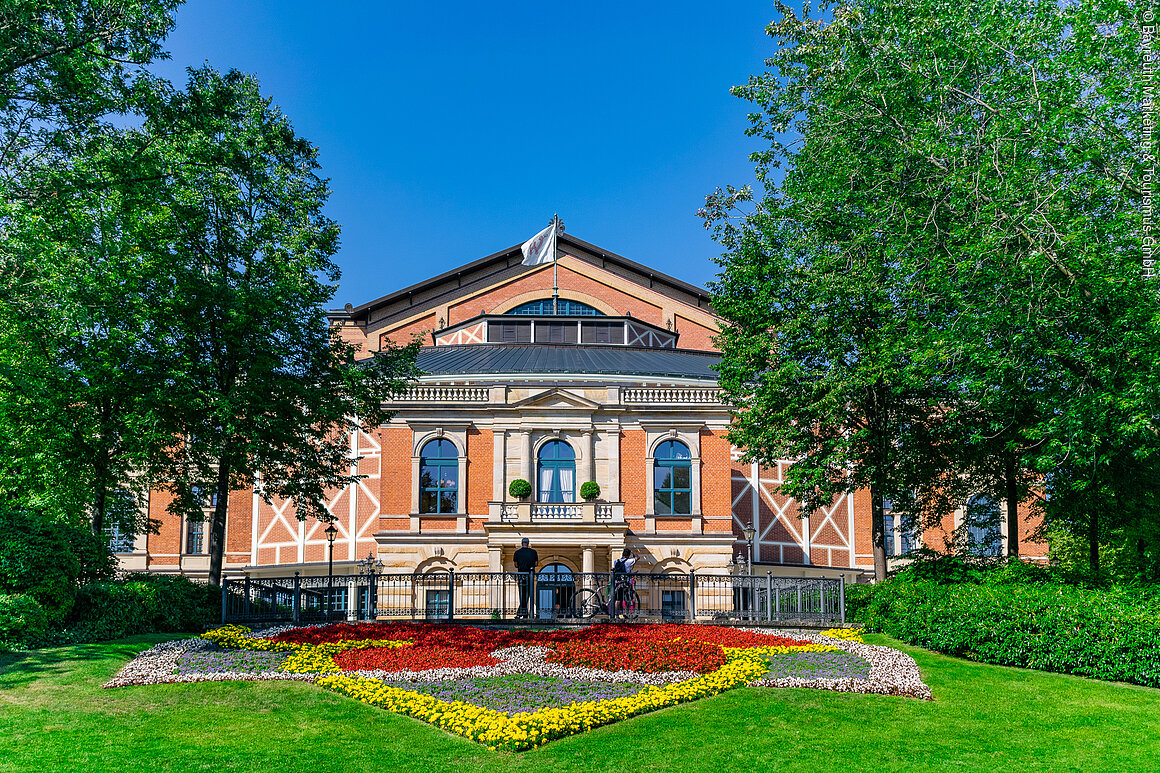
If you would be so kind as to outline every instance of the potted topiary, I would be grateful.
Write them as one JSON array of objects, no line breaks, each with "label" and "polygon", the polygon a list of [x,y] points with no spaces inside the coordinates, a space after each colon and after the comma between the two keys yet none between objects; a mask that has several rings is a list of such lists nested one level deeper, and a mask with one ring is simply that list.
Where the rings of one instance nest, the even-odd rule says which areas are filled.
[{"label": "potted topiary", "polygon": [[599,484],[594,481],[589,481],[582,484],[580,488],[580,494],[582,498],[587,501],[592,501],[599,497],[601,490]]},{"label": "potted topiary", "polygon": [[523,500],[530,496],[532,492],[532,486],[526,479],[518,478],[511,481],[508,491],[513,498]]}]

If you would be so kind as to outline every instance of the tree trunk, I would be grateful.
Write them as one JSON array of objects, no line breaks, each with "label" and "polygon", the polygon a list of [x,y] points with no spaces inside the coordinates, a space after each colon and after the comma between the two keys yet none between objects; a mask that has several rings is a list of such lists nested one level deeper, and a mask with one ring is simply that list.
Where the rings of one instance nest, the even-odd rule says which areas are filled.
[{"label": "tree trunk", "polygon": [[107,505],[107,475],[108,466],[103,458],[99,458],[93,465],[95,489],[93,502],[91,523],[94,536],[101,540],[105,527],[105,513]]},{"label": "tree trunk", "polygon": [[872,485],[871,489],[872,511],[872,528],[871,532],[875,577],[876,581],[886,580],[887,568],[887,560],[885,548],[885,536],[883,498],[880,489]]},{"label": "tree trunk", "polygon": [[1019,499],[1016,472],[1016,452],[1008,450],[1005,455],[1005,468],[1004,472],[1006,491],[1007,521],[1007,532],[1008,536],[1007,553],[1008,557],[1017,558],[1019,554],[1019,524],[1018,511]]},{"label": "tree trunk", "polygon": [[229,454],[223,454],[219,462],[216,489],[217,496],[216,503],[211,520],[211,524],[209,540],[210,557],[208,583],[213,586],[220,586],[222,574],[224,557],[224,541],[229,498],[229,486],[231,461]]},{"label": "tree trunk", "polygon": [[887,388],[880,378],[870,391],[866,420],[873,437],[872,446],[875,450],[876,459],[871,460],[872,546],[876,582],[885,580],[888,566],[885,545],[885,535],[883,498],[885,489],[885,472],[892,439],[887,432]]}]

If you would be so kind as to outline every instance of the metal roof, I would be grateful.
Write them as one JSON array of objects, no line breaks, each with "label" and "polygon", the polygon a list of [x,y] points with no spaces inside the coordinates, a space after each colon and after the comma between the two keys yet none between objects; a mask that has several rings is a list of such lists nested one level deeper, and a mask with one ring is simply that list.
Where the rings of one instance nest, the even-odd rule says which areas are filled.
[{"label": "metal roof", "polygon": [[720,354],[670,349],[650,349],[620,346],[546,345],[508,345],[486,344],[478,345],[426,347],[419,351],[417,366],[429,376],[478,375],[539,375],[558,374],[581,375],[612,375],[692,379],[716,381],[719,375],[711,368],[720,361]]}]

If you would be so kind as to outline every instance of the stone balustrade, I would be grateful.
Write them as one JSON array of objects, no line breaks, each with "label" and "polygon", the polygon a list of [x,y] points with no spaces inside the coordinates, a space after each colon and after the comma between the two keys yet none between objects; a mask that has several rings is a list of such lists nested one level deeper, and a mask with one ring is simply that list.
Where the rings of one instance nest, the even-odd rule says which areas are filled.
[{"label": "stone balustrade", "polygon": [[494,502],[489,502],[489,521],[495,523],[624,523],[624,504],[620,502],[586,502],[573,503]]},{"label": "stone balustrade", "polygon": [[626,388],[621,391],[622,403],[631,404],[721,404],[720,390],[705,388]]}]

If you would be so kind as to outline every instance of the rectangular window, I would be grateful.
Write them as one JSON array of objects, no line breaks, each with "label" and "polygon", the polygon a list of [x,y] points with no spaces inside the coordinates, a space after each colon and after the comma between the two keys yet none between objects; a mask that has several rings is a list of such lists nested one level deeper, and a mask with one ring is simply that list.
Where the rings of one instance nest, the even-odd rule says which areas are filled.
[{"label": "rectangular window", "polygon": [[620,322],[584,322],[582,326],[582,342],[600,344],[624,344],[624,324]]},{"label": "rectangular window", "polygon": [[135,537],[131,531],[120,525],[112,522],[107,529],[109,547],[112,552],[117,553],[131,553],[135,548]]},{"label": "rectangular window", "polygon": [[661,593],[662,619],[684,619],[686,616],[685,592],[678,590],[666,590]]},{"label": "rectangular window", "polygon": [[202,554],[204,551],[204,521],[187,520],[186,539],[186,548],[185,552],[188,554]]},{"label": "rectangular window", "polygon": [[488,341],[495,343],[531,343],[531,322],[506,322],[490,321],[488,325]]},{"label": "rectangular window", "polygon": [[426,619],[449,619],[449,590],[426,590]]},{"label": "rectangular window", "polygon": [[198,503],[203,507],[216,507],[217,503],[217,494],[216,489],[212,490],[197,486],[192,487],[193,500]]},{"label": "rectangular window", "polygon": [[894,529],[895,521],[894,516],[889,512],[884,515],[884,527],[885,555],[888,557],[895,557],[895,533]]},{"label": "rectangular window", "polygon": [[561,344],[572,343],[577,343],[577,327],[575,323],[559,323],[537,322],[535,329],[535,338],[537,343]]}]

